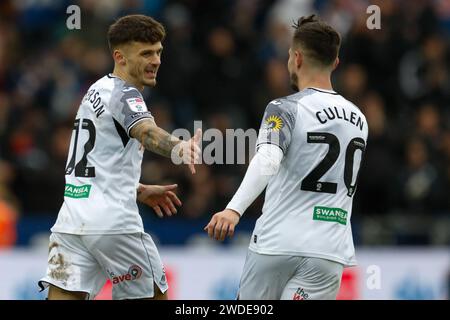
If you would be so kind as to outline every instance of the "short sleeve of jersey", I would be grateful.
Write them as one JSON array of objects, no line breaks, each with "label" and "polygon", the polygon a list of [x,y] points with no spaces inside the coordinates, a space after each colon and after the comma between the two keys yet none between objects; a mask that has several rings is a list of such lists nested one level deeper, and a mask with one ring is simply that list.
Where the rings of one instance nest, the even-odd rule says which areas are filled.
[{"label": "short sleeve of jersey", "polygon": [[263,144],[274,144],[281,148],[281,149],[285,154],[290,143],[293,129],[295,125],[297,109],[296,102],[285,99],[272,100],[267,106],[264,115],[259,132],[256,149]]},{"label": "short sleeve of jersey", "polygon": [[140,92],[136,88],[132,87],[123,87],[120,91],[113,95],[111,103],[113,106],[111,111],[115,120],[125,129],[129,137],[130,135],[130,131],[134,125],[141,121],[145,119],[153,119],[152,114],[148,110],[144,100]]}]

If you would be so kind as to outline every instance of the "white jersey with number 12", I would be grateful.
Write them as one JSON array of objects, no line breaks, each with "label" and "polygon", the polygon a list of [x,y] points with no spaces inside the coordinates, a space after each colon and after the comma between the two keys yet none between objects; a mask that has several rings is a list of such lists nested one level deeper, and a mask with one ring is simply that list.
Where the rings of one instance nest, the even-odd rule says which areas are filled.
[{"label": "white jersey with number 12", "polygon": [[51,230],[55,232],[84,235],[91,234],[118,234],[143,232],[143,223],[138,211],[136,200],[137,190],[141,173],[141,166],[143,151],[138,141],[130,137],[130,129],[140,121],[153,118],[148,110],[141,94],[137,89],[121,79],[108,74],[96,82],[91,86],[81,102],[74,124],[65,174],[66,180],[64,196],[64,201],[55,224]]}]

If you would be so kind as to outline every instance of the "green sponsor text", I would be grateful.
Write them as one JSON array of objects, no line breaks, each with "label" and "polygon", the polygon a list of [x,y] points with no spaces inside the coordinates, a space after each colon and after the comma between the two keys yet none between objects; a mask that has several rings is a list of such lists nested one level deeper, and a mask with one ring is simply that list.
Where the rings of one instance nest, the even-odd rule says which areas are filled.
[{"label": "green sponsor text", "polygon": [[77,186],[69,184],[66,184],[65,189],[64,196],[74,198],[88,198],[90,193],[91,185],[87,185]]},{"label": "green sponsor text", "polygon": [[313,220],[327,221],[332,222],[337,222],[343,225],[347,225],[347,211],[344,210],[339,208],[333,208],[317,206],[315,208],[314,206]]}]

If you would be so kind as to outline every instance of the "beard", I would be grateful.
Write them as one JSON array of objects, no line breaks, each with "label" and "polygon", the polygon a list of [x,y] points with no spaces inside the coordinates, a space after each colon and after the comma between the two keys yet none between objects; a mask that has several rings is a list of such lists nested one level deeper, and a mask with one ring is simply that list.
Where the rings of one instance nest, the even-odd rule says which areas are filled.
[{"label": "beard", "polygon": [[291,88],[296,92],[300,91],[299,90],[298,85],[298,77],[296,73],[291,73],[290,76]]},{"label": "beard", "polygon": [[140,78],[141,73],[139,72],[139,68],[137,66],[133,66],[133,67],[129,69],[129,74],[134,80],[134,81],[139,82],[143,82],[141,81],[136,81],[136,80],[140,80],[141,76]]},{"label": "beard", "polygon": [[129,73],[132,78],[135,79],[138,84],[143,86],[154,87],[156,86],[156,79],[149,79],[145,78],[145,68],[141,69],[140,69],[138,65],[137,65],[129,69],[131,70],[129,72]]},{"label": "beard", "polygon": [[157,83],[156,80],[157,79],[145,79],[145,78],[141,81],[143,81],[143,84],[149,87],[155,87]]}]

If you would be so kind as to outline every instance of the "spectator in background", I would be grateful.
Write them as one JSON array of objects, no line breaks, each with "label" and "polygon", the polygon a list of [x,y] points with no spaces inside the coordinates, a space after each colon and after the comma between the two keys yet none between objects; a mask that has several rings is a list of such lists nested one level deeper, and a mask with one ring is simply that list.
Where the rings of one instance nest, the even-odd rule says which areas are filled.
[{"label": "spectator in background", "polygon": [[392,126],[386,115],[385,106],[384,102],[381,96],[375,92],[371,92],[364,97],[361,105],[363,106],[362,110],[366,117],[371,132],[368,139],[368,147],[366,150],[365,156],[359,177],[358,192],[355,197],[355,206],[360,213],[373,215],[376,214],[387,214],[391,208],[394,199],[393,195],[395,190],[392,182],[392,178],[398,170],[395,152],[396,141]]},{"label": "spectator in background", "polygon": [[430,154],[425,142],[419,138],[412,138],[407,141],[405,153],[406,163],[406,167],[401,170],[399,175],[400,207],[410,213],[429,214],[434,213],[441,208],[445,199],[448,195],[443,188],[444,185],[442,179],[446,178],[441,176],[435,165],[430,162]]},{"label": "spectator in background", "polygon": [[430,103],[425,103],[418,109],[416,113],[416,117],[415,121],[417,134],[421,137],[426,144],[429,151],[432,162],[437,164],[441,156],[438,150],[442,139],[443,131],[441,121],[442,117],[439,111],[435,105]]},{"label": "spectator in background", "polygon": [[355,104],[361,105],[363,99],[367,93],[368,88],[368,77],[367,72],[363,66],[359,64],[350,64],[340,69],[339,91],[349,98],[350,101],[354,101]]},{"label": "spectator in background", "polygon": [[448,64],[449,59],[448,42],[439,35],[433,34],[423,39],[419,45],[413,47],[403,55],[399,65],[399,74],[400,88],[405,96],[412,102],[419,103],[425,101],[431,101],[440,105],[445,104],[450,102],[449,98],[450,94],[449,75],[450,66]]}]

